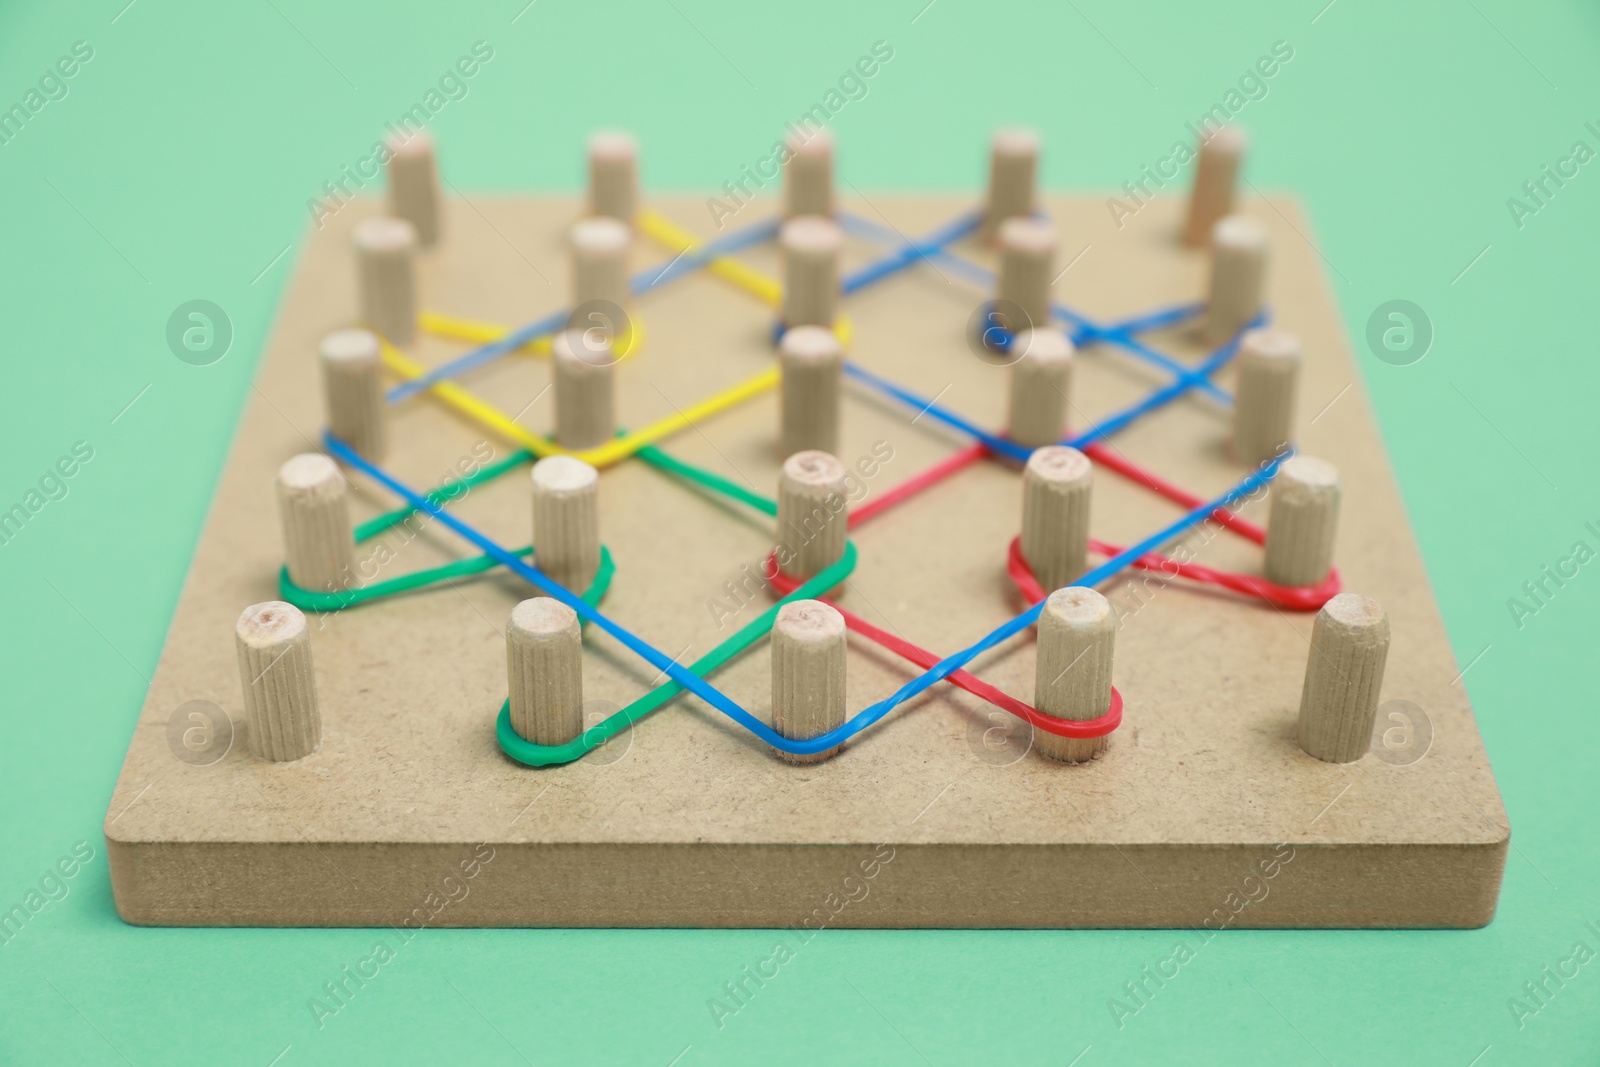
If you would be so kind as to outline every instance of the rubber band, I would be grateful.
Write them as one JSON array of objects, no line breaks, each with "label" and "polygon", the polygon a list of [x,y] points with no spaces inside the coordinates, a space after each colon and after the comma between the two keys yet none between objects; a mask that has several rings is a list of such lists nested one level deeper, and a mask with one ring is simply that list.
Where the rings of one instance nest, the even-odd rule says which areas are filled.
[{"label": "rubber band", "polygon": [[[687,256],[700,255],[706,270],[726,280],[775,308],[782,305],[781,284],[775,279],[729,256],[718,253],[707,254],[713,243],[702,245],[694,236],[658,214],[642,209],[636,216],[636,224],[641,231],[654,240]],[[853,326],[848,317],[842,315],[834,323],[833,330],[845,347],[849,346],[853,338]]]},{"label": "rubber band", "polygon": [[[570,318],[571,309],[560,309],[425,373],[415,380],[403,382],[387,394],[388,403],[393,404],[521,348],[539,338],[554,334],[563,328]],[[659,269],[650,268],[634,276],[629,283],[630,294],[638,296],[706,265],[722,252],[735,250],[765,241],[775,233],[777,224],[771,221],[760,223],[708,243],[692,253],[683,253]]]},{"label": "rubber band", "polygon": [[[935,420],[981,441],[992,452],[1025,464],[1032,450],[982,428],[938,403],[895,384],[852,361],[846,359],[843,368],[847,375],[913,408]],[[1193,389],[1197,380],[1209,380],[1209,376],[1227,364],[1237,353],[1239,339],[1237,335],[1209,357],[1196,371],[1196,375],[1187,376],[1155,391],[1127,408],[1104,418],[1101,422],[1063,443],[1081,448],[1119,432],[1138,419],[1165,406]],[[781,322],[774,326],[774,338],[780,340],[785,328]]]},{"label": "rubber band", "polygon": [[[422,589],[457,578],[482,573],[500,566],[499,561],[486,554],[427,569],[386,581],[337,592],[314,591],[297,585],[290,578],[287,566],[280,569],[279,583],[281,599],[303,610],[324,613],[331,613],[403,593]],[[608,548],[602,544],[600,552],[600,565],[589,589],[584,594],[587,598],[592,592],[596,603],[607,592],[615,570]],[[530,545],[512,551],[519,556],[531,556],[534,548]]]},{"label": "rubber band", "polygon": [[959,217],[918,242],[907,242],[902,238],[903,246],[900,250],[845,276],[841,281],[841,295],[847,296],[908,267],[920,260],[926,260],[945,251],[946,246],[975,232],[983,222],[983,212],[973,211]]},{"label": "rubber band", "polygon": [[[663,707],[686,688],[678,682],[672,681],[651,691],[564,745],[544,746],[520,737],[510,723],[509,696],[503,704],[496,719],[496,735],[502,750],[513,759],[530,766],[546,766],[572,762],[598,747],[636,722]],[[701,677],[708,676],[745,651],[769,632],[781,607],[792,600],[806,599],[836,585],[853,570],[857,558],[854,544],[847,543],[845,555],[837,562],[797,588],[690,666],[688,670]]]},{"label": "rubber band", "polygon": [[[434,336],[480,344],[490,344],[505,340],[517,331],[505,325],[423,311],[418,316],[418,328]],[[642,324],[630,317],[625,321],[626,329],[619,332],[613,343],[612,353],[617,364],[636,355],[643,341],[644,332]],[[516,350],[547,358],[551,355],[554,335],[542,335],[532,338]]]},{"label": "rubber band", "polygon": [[[458,560],[377,583],[336,591],[314,590],[294,584],[286,564],[280,568],[279,581],[280,599],[306,611],[334,612],[488,571],[500,565],[498,561],[486,555]],[[505,459],[484,467],[469,476],[452,479],[425,494],[425,498],[442,507],[467,493],[473,487],[498,477],[534,458],[527,450],[520,450]],[[379,515],[356,526],[353,531],[353,541],[359,546],[408,520],[420,510],[412,507],[402,507]],[[615,570],[609,549],[602,543],[596,575],[584,596],[598,603],[608,589]],[[533,545],[513,550],[519,557],[532,555]]]},{"label": "rubber band", "polygon": [[[1244,332],[1265,322],[1265,310],[1239,330],[1200,365],[1191,369],[1159,353],[1153,353],[1177,374],[1173,382],[1079,434],[1068,438],[1065,443],[1093,453],[1095,458],[1142,485],[1193,508],[1199,499],[1183,493],[1128,461],[1097,447],[1097,443],[1193,389],[1211,385],[1210,377],[1235,357]],[[880,503],[864,505],[850,520],[852,527],[989,453],[1025,463],[1032,450],[984,430],[964,418],[877,375],[848,360],[844,372],[978,440],[977,451],[963,451],[919,478],[896,488],[893,496]],[[1176,569],[1179,576],[1243,593],[1291,610],[1316,610],[1341,588],[1336,570],[1317,587],[1295,588],[1277,585],[1258,577],[1222,571],[1196,564],[1183,564],[1155,554],[1135,565],[1143,569]],[[854,290],[881,279],[938,250],[976,228],[977,214],[962,216],[923,241],[906,244],[905,248],[858,273]],[[1191,302],[1102,327],[1065,307],[1058,310],[1098,337],[1131,341],[1132,330],[1166,327],[1196,317],[1205,305]],[[780,341],[786,328],[781,321],[774,324],[774,342]],[[1229,513],[1223,525],[1248,524]],[[1229,405],[1232,396],[1213,389]],[[1264,544],[1264,531],[1258,531],[1257,544]],[[1107,545],[1109,556],[1121,551]]]},{"label": "rubber band", "polygon": [[919,409],[929,417],[979,440],[992,451],[1022,463],[1026,462],[1033,450],[985,430],[956,413],[897,385],[851,361],[845,361],[844,374],[865,383],[913,408]]},{"label": "rubber band", "polygon": [[781,303],[781,287],[777,281],[736,260],[718,255],[708,255],[710,244],[704,245],[695,237],[660,215],[647,209],[642,209],[636,213],[635,222],[640,231],[659,243],[677,251],[682,255],[701,255],[704,269],[744,289],[770,305],[777,306]]},{"label": "rubber band", "polygon": [[[1232,397],[1214,383],[1198,380],[1196,372],[1132,337],[1132,332],[1167,327],[1197,316],[1204,308],[1203,304],[1188,303],[1115,324],[1102,325],[1062,304],[1052,304],[1052,313],[1079,328],[1075,343],[1093,340],[1102,340],[1122,347],[1130,353],[1179,377],[1195,379],[1195,387],[1222,403],[1231,405]],[[988,291],[993,291],[996,283],[995,273],[951,252],[931,238],[913,245],[919,252],[919,256],[898,264],[894,269],[900,269],[921,257],[952,268]],[[843,212],[838,215],[840,224],[860,235],[884,244],[902,243],[904,239],[898,233],[855,215]],[[892,256],[884,260],[885,264],[897,258]]]},{"label": "rubber band", "polygon": [[1199,378],[1188,376],[1175,380],[1170,384],[1155,391],[1121,411],[1105,417],[1092,427],[1069,440],[1070,444],[1081,449],[1096,441],[1102,440],[1123,429],[1138,419],[1181,397],[1194,388],[1197,380],[1209,381],[1209,376],[1227,364],[1236,355],[1238,348],[1238,335],[1211,355],[1198,369]]},{"label": "rubber band", "polygon": [[[535,458],[534,454],[525,449],[520,449],[501,460],[483,467],[472,474],[458,478],[451,478],[425,495],[430,501],[442,505],[449,503],[466,491],[496,478]],[[354,530],[354,538],[357,543],[365,542],[378,534],[403,522],[419,510],[408,505],[381,514],[356,526]]]},{"label": "rubber band", "polygon": [[[1194,563],[1184,563],[1158,553],[1150,553],[1132,563],[1136,569],[1159,572],[1166,578],[1182,578],[1195,583],[1214,585],[1255,598],[1288,610],[1316,611],[1340,591],[1341,583],[1337,570],[1332,568],[1324,581],[1314,586],[1296,587],[1282,586],[1254,576],[1222,571]],[[1047,596],[1021,552],[1020,537],[1015,537],[1009,545],[1007,555],[1007,572],[1025,599],[1031,602]],[[1118,547],[1090,538],[1090,550],[1098,554],[1113,555],[1121,551]]]},{"label": "rubber band", "polygon": [[571,313],[565,309],[561,309],[433,369],[427,370],[417,367],[416,372],[389,390],[385,397],[387,404],[394,405],[429,389],[441,396],[445,395],[450,379],[522,348],[540,337],[548,337],[563,328]]},{"label": "rubber band", "polygon": [[[670,678],[772,746],[796,754],[813,754],[832,748],[882,719],[895,708],[943,680],[986,651],[1035,624],[1042,602],[1003,624],[971,646],[946,657],[881,700],[869,706],[832,731],[806,740],[785,738],[710,683],[608,617],[470,525],[408,487],[325,431],[324,443],[332,455],[438,519],[442,523],[597,626]],[[1233,490],[1194,510],[1085,574],[1077,584],[1094,585],[1119,573],[1137,559],[1203,521],[1209,513],[1253,492],[1275,474],[1282,457],[1242,480]],[[826,577],[827,585],[814,585],[819,591],[839,583],[855,565],[856,551],[849,541],[843,558],[804,586],[809,594],[815,583]]]},{"label": "rubber band", "polygon": [[[852,541],[839,561],[805,583],[775,582],[784,598],[687,668],[601,613],[596,605],[614,568],[580,597],[553,582],[526,559],[529,549],[508,550],[443,508],[455,495],[449,486],[419,494],[326,433],[328,452],[398,495],[406,504],[362,525],[376,533],[423,511],[484,551],[481,558],[455,561],[433,571],[478,568],[502,566],[545,590],[667,675],[667,681],[565,746],[537,746],[514,735],[506,702],[496,723],[502,746],[512,757],[538,766],[573,760],[688,690],[768,744],[795,755],[822,752],[854,736],[936,683],[947,680],[1049,732],[1070,736],[1102,736],[1120,721],[1123,703],[1118,693],[1106,715],[1089,723],[1051,719],[966,672],[966,664],[1036,623],[1043,599],[964,649],[941,659],[854,616],[854,630],[925,670],[825,735],[803,740],[783,738],[704,678],[767,634],[782,603],[830,590],[851,574],[858,556]],[[674,459],[655,448],[652,442],[777,384],[776,368],[666,419],[583,452],[569,452],[524,430],[497,408],[447,379],[531,343],[559,328],[555,315],[490,339],[490,325],[434,315],[427,322],[441,332],[484,343],[480,349],[428,371],[385,343],[384,361],[403,380],[390,394],[391,402],[424,391],[523,446],[518,453],[462,482],[477,484],[538,456],[570,453],[601,467],[633,454],[668,473],[773,516],[776,503],[712,473]],[[1298,590],[1165,559],[1157,550],[1205,521],[1215,521],[1253,540],[1259,529],[1232,514],[1232,505],[1256,492],[1275,475],[1287,452],[1211,501],[1201,501],[1126,461],[1102,464],[1189,508],[1183,516],[1130,547],[1094,544],[1110,556],[1073,584],[1093,586],[1134,567],[1177,566],[1216,584],[1235,579],[1257,594],[1278,590],[1288,597],[1320,595],[1323,586]],[[1103,341],[1174,374],[1168,386],[1079,436],[1085,450],[1101,450],[1098,440],[1192,389],[1232,402],[1209,378],[1237,349],[1237,336],[1197,367],[1186,366],[1143,344],[1134,334],[1177,324],[1198,315],[1203,306],[1190,303],[1103,325],[1062,307],[1054,309],[1086,342]],[[778,224],[768,223],[704,244],[652,212],[640,212],[638,229],[679,252],[654,278],[632,280],[637,293],[703,267],[774,306],[782,301],[779,283],[725,253],[773,236]],[[1024,461],[1030,451],[851,363],[848,374],[975,438],[976,442],[850,513],[852,528],[989,455]],[[848,291],[855,292],[923,260],[957,265],[955,272],[991,285],[993,274],[950,253],[945,247],[975,230],[977,215],[969,212],[919,242],[896,241],[903,247],[847,277]],[[390,582],[427,581],[428,571]],[[839,332],[848,335],[848,320],[841,316]]]},{"label": "rubber band", "polygon": [[848,525],[852,529],[929,488],[960,470],[985,458],[989,453],[985,445],[980,443],[965,448],[875,497],[848,511]]},{"label": "rubber band", "polygon": [[[1122,718],[1123,698],[1114,686],[1107,713],[1090,720],[1065,720],[1047,715],[963,670],[957,670],[947,676],[949,682],[1049,733],[1074,738],[1090,738],[1106,736],[1119,726]],[[924,669],[932,667],[940,660],[938,656],[875,626],[827,597],[814,598],[828,604],[840,613],[848,629],[859,634]],[[769,581],[779,593],[787,595],[798,589],[802,583],[778,571],[775,552],[768,559],[762,575],[773,574]]]},{"label": "rubber band", "polygon": [[[780,381],[780,371],[774,367],[719,392],[665,418],[598,446],[582,450],[568,450],[524,428],[503,411],[461,386],[449,381],[436,381],[427,389],[444,402],[491,431],[539,456],[568,455],[582,460],[597,468],[607,467],[658,441],[713,415],[775,388]],[[387,367],[401,378],[417,381],[426,376],[421,367],[385,340],[382,344],[382,357]]]},{"label": "rubber band", "polygon": [[[1126,478],[1180,505],[1191,508],[1199,505],[1202,499],[1133,463],[1115,450],[1100,444],[1088,444],[1082,450],[1094,463],[1112,470]],[[1261,546],[1265,546],[1266,530],[1227,509],[1220,509],[1207,518]],[[1284,457],[1280,456],[1276,462],[1280,462]]]},{"label": "rubber band", "polygon": [[[331,455],[407,500],[412,506],[425,511],[508,568],[601,629],[684,688],[692,692],[769,743],[784,749],[803,753],[815,740],[799,741],[782,737],[715,687],[600,612],[535,567],[461,519],[453,515],[366,459],[325,430],[323,443]],[[854,566],[855,552],[849,545],[842,563]],[[834,585],[849,573],[849,566],[833,575]]]}]

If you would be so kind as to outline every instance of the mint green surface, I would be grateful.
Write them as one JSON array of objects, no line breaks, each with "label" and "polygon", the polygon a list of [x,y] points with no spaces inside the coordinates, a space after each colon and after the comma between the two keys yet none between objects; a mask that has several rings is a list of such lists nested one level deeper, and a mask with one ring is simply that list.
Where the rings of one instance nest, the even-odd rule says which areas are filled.
[{"label": "mint green surface", "polygon": [[[9,107],[80,39],[94,55],[0,152],[4,410],[0,423],[0,510],[20,502],[78,441],[94,454],[0,551],[5,738],[0,750],[0,911],[46,882],[57,896],[0,946],[0,1062],[33,1064],[790,1063],[1592,1063],[1600,1046],[1600,963],[1584,965],[1518,1025],[1507,1002],[1583,943],[1600,951],[1600,856],[1595,624],[1600,577],[1585,566],[1519,626],[1506,601],[1583,541],[1600,547],[1594,409],[1600,378],[1594,327],[1600,164],[1587,163],[1518,228],[1506,200],[1582,142],[1600,149],[1599,11],[1589,4],[1303,2],[1145,5],[1093,0],[1027,5],[955,0],[766,5],[667,0],[620,4],[525,2],[337,5],[283,0],[99,2],[0,6],[0,107]],[[100,832],[105,808],[262,344],[308,223],[307,202],[481,39],[495,54],[435,118],[447,181],[466,192],[576,188],[585,133],[612,124],[641,133],[651,188],[711,190],[767,154],[774,139],[880,39],[895,55],[836,116],[844,178],[863,190],[978,188],[987,133],[1000,121],[1031,122],[1046,133],[1050,187],[1110,190],[1155,161],[1278,40],[1295,52],[1239,117],[1256,137],[1250,179],[1304,197],[1381,423],[1511,817],[1514,841],[1498,918],[1481,932],[1237,932],[1214,939],[1120,1029],[1106,1001],[1173,950],[1175,933],[825,932],[809,943],[771,932],[423,931],[320,1027],[307,1002],[392,932],[132,929],[114,916]],[[1428,357],[1410,367],[1380,363],[1363,343],[1370,311],[1396,297],[1422,305],[1436,330]],[[236,331],[229,355],[209,367],[180,363],[164,340],[169,313],[192,298],[222,305]],[[797,951],[739,1012],[716,1023],[706,1004],[784,938]],[[81,841],[93,856],[62,883],[46,876]]]}]

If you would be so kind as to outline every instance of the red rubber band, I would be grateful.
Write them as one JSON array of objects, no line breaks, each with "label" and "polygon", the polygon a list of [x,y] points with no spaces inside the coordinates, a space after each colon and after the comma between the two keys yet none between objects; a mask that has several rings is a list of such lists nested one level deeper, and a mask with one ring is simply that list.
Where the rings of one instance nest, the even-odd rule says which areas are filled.
[{"label": "red rubber band", "polygon": [[961,450],[850,511],[846,522],[850,528],[868,520],[987,456],[989,450],[980,442]]},{"label": "red rubber band", "polygon": [[[1278,585],[1256,575],[1221,570],[1200,564],[1180,562],[1160,553],[1150,553],[1133,562],[1135,568],[1233,591],[1290,611],[1317,611],[1343,588],[1337,569],[1332,569],[1324,581],[1314,586],[1296,587]],[[975,442],[851,511],[847,522],[851,528],[878,515],[991,454],[985,444]],[[1186,508],[1198,507],[1203,500],[1128,460],[1106,444],[1094,443],[1082,448],[1092,461]],[[1259,546],[1265,544],[1266,530],[1224,507],[1213,512],[1210,520]],[[1008,558],[1008,572],[1031,603],[1044,598],[1035,580],[1014,543]],[[1123,548],[1092,539],[1089,546],[1098,553],[1111,557]],[[1027,586],[1019,576],[1018,562],[1026,574]]]},{"label": "red rubber band", "polygon": [[[1149,553],[1132,562],[1135,568],[1234,591],[1288,610],[1316,611],[1342,589],[1336,568],[1318,586],[1286,587],[1253,575],[1224,571],[1195,563],[1184,563],[1158,553]],[[1061,720],[1046,715],[963,670],[952,672],[946,680],[1047,732],[1065,737],[1090,738],[1111,734],[1122,722],[1123,697],[1113,686],[1109,710],[1097,719],[1083,721]],[[866,522],[992,454],[981,441],[960,450],[850,511],[847,521],[850,528]],[[1093,462],[1191,510],[1203,500],[1130,461],[1103,443],[1091,443],[1081,449]],[[881,629],[827,599],[823,599],[841,613],[848,628],[926,670],[939,663],[940,657]],[[1018,536],[1008,547],[1007,572],[1030,605],[1047,596],[1023,557]],[[1265,545],[1266,530],[1224,507],[1211,514],[1210,521],[1258,545]],[[780,573],[774,551],[765,564],[772,585],[782,596],[792,592],[801,583]],[[1123,552],[1123,548],[1091,538],[1091,550],[1109,556]]]},{"label": "red rubber band", "polygon": [[[1133,566],[1143,570],[1158,571],[1168,577],[1180,577],[1197,582],[1215,585],[1248,595],[1286,609],[1298,611],[1315,611],[1339,592],[1341,584],[1337,569],[1331,569],[1327,578],[1316,586],[1292,587],[1275,584],[1255,576],[1222,571],[1192,563],[1182,563],[1157,553],[1150,553],[1134,561]],[[1023,596],[1032,605],[1047,596],[1023,556],[1018,537],[1013,539],[1008,549],[1007,570]],[[1109,556],[1119,553],[1122,548],[1092,539],[1089,548],[1098,553]]]},{"label": "red rubber band", "polygon": [[[1111,470],[1190,510],[1204,503],[1203,498],[1195,496],[1185,490],[1134,464],[1105,444],[1093,443],[1084,446],[1081,451],[1097,464]],[[1226,508],[1219,508],[1212,512],[1211,520],[1259,545],[1265,544],[1266,531]]]},{"label": "red rubber band", "polygon": [[[1085,739],[1108,735],[1120,726],[1124,699],[1113,686],[1109,708],[1105,714],[1094,719],[1079,721],[1058,719],[1044,714],[963,670],[956,670],[944,679],[1047,732],[1060,736]],[[877,627],[827,598],[820,598],[841,613],[847,628],[926,670],[940,662],[940,657]],[[763,574],[771,574],[770,582],[781,596],[790,593],[802,583],[778,571],[775,551],[766,561]]]}]

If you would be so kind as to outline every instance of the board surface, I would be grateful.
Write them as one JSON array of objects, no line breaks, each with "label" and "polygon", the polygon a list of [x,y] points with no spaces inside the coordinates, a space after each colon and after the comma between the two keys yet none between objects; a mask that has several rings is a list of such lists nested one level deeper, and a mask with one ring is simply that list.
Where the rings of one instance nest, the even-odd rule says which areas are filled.
[{"label": "board surface", "polygon": [[[1345,487],[1336,560],[1346,587],[1383,603],[1394,633],[1382,696],[1414,703],[1431,738],[1421,759],[1326,765],[1300,752],[1293,734],[1312,618],[1188,585],[1125,576],[1101,587],[1122,612],[1114,676],[1127,710],[1104,759],[1065,767],[1026,750],[1027,730],[946,684],[906,704],[826,763],[794,768],[697,699],[683,696],[598,752],[564,768],[526,769],[499,752],[492,723],[505,693],[504,620],[530,587],[501,572],[311,620],[324,727],[319,751],[289,765],[255,761],[245,746],[232,624],[245,605],[275,598],[282,552],[271,486],[278,465],[317,442],[322,422],[315,345],[355,313],[349,228],[378,205],[351,204],[309,239],[258,375],[107,815],[106,830],[118,911],[131,923],[187,925],[441,925],[996,927],[1149,926],[1477,926],[1493,917],[1510,830],[1407,519],[1316,256],[1310,224],[1291,201],[1246,203],[1273,235],[1268,291],[1276,322],[1306,342],[1297,421],[1301,449],[1338,465]],[[839,603],[940,655],[965,647],[1024,607],[1005,574],[1005,548],[1020,526],[1020,472],[986,461],[855,530],[860,559]],[[771,551],[772,522],[630,460],[601,473],[602,536],[618,566],[604,611],[682,662],[703,654],[767,605],[732,601],[727,590]],[[642,426],[771,366],[771,309],[703,271],[640,298],[643,349],[617,370],[619,419]],[[1006,373],[969,352],[965,324],[986,293],[925,263],[847,298],[855,361],[990,428],[1004,419]],[[566,303],[565,234],[576,200],[522,197],[449,204],[447,241],[419,270],[426,309],[515,325]],[[1156,200],[1116,230],[1099,198],[1049,198],[1063,243],[1056,298],[1103,321],[1199,298],[1205,259],[1174,242],[1181,203]],[[1201,496],[1220,494],[1246,473],[1227,457],[1228,414],[1193,395],[1145,418],[1112,439],[1120,453]],[[841,460],[893,450],[867,489],[876,495],[970,442],[910,409],[848,386]],[[388,469],[416,488],[513,448],[423,395],[394,408]],[[664,450],[771,496],[777,483],[776,397],[769,393],[662,442]],[[1168,376],[1103,345],[1078,357],[1071,420],[1078,428],[1149,393]],[[463,380],[535,432],[550,428],[547,362],[516,354]],[[1104,471],[1096,476],[1092,533],[1129,544],[1176,519],[1181,509]],[[586,639],[585,685],[595,721],[660,682],[659,673],[592,628]],[[532,536],[525,472],[476,488],[453,509],[510,547]],[[203,766],[176,757],[168,727],[181,704],[216,703],[236,724],[228,754]],[[844,207],[910,236],[929,232],[972,206],[957,199],[872,195]],[[852,713],[921,672],[852,635],[847,694]],[[435,523],[414,539],[388,535],[380,579],[476,553]],[[973,672],[1024,701],[1033,695],[1034,644],[1025,636],[976,661]],[[769,657],[764,642],[714,676],[724,693],[764,714]],[[1205,526],[1186,538],[1200,563],[1259,573],[1260,549]],[[648,206],[707,237],[712,227],[700,198],[654,198]],[[356,521],[394,506],[393,498],[354,478]],[[1188,363],[1202,348],[1181,329],[1147,339]],[[413,354],[431,366],[468,347],[430,337]],[[666,264],[673,252],[639,240],[634,265]],[[847,270],[889,250],[850,239]],[[739,257],[775,275],[770,243]],[[773,205],[755,202],[731,226],[771,216]],[[971,241],[956,250],[989,264],[990,251]]]}]

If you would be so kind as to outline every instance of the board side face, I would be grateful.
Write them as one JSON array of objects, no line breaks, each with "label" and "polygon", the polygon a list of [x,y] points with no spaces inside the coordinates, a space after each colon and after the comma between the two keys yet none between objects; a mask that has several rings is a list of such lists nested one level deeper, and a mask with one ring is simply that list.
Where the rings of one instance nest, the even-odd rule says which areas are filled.
[{"label": "board side face", "polygon": [[800,934],[827,928],[1180,928],[1202,934],[1248,928],[1477,928],[1493,919],[1506,847],[1319,845],[1226,846],[998,845],[895,845],[884,843],[797,848],[771,845],[415,844],[316,845],[281,844],[111,845],[110,860],[119,913],[128,923],[156,926],[390,926],[400,931],[453,927],[651,927],[788,929]]},{"label": "board side face", "polygon": [[[246,750],[231,627],[245,605],[274,598],[282,551],[270,486],[278,464],[314,446],[323,419],[314,350],[321,335],[352,322],[355,298],[348,230],[378,206],[353,203],[310,237],[265,353],[107,816],[118,906],[130,921],[334,925],[385,922],[416,888],[366,895],[353,878],[323,884],[331,857],[383,856],[395,869],[480,842],[514,856],[593,857],[597,895],[612,904],[588,917],[555,903],[562,891],[529,859],[517,899],[481,915],[483,924],[764,925],[779,911],[735,899],[753,890],[728,863],[702,877],[703,850],[748,850],[808,891],[830,892],[811,855],[846,855],[884,842],[913,856],[931,905],[904,904],[913,919],[857,909],[861,925],[1160,925],[1183,920],[1205,889],[1100,913],[1081,905],[1036,923],[1039,900],[1062,891],[1121,894],[1130,849],[1145,850],[1154,886],[1207,883],[1215,857],[1247,866],[1283,843],[1315,858],[1271,925],[1479,925],[1493,913],[1509,830],[1475,721],[1302,211],[1278,197],[1245,205],[1273,235],[1268,289],[1275,320],[1306,343],[1297,417],[1301,450],[1334,461],[1345,485],[1336,560],[1346,586],[1384,604],[1394,635],[1382,696],[1420,707],[1431,739],[1421,760],[1325,765],[1301,753],[1293,734],[1312,618],[1137,574],[1102,586],[1121,616],[1114,673],[1127,713],[1104,758],[1072,768],[1042,758],[1003,714],[946,685],[910,702],[825,764],[792,768],[697,699],[682,697],[591,756],[565,767],[533,771],[499,753],[492,720],[505,692],[504,620],[530,587],[503,572],[313,619],[313,645],[325,731],[321,749],[292,765],[257,762]],[[603,610],[667,653],[692,662],[771,603],[749,580],[772,546],[771,520],[703,494],[634,459],[601,473],[602,534],[619,568]],[[941,655],[966,646],[1023,608],[1004,571],[1005,548],[1020,526],[1019,472],[986,461],[857,529],[858,565],[839,603]],[[974,356],[964,334],[985,293],[932,261],[849,297],[853,360],[905,387],[997,429],[1005,417],[1005,371]],[[619,419],[645,425],[772,366],[772,309],[701,272],[640,298],[641,353],[617,369]],[[418,269],[425,309],[515,325],[567,302],[564,240],[576,200],[521,196],[449,204],[447,243]],[[1063,248],[1056,298],[1102,321],[1200,297],[1205,260],[1174,242],[1181,204],[1155,200],[1117,230],[1099,199],[1050,197]],[[840,452],[869,498],[969,443],[915,410],[848,387]],[[1112,438],[1118,452],[1203,497],[1223,492],[1246,472],[1229,459],[1227,412],[1189,396]],[[510,454],[512,446],[422,396],[393,410],[391,471],[418,488]],[[772,496],[777,481],[776,398],[769,393],[662,442],[667,452]],[[1078,429],[1162,385],[1165,373],[1098,345],[1077,355],[1070,421]],[[537,433],[550,429],[547,362],[518,354],[463,381]],[[1092,533],[1127,545],[1178,517],[1178,508],[1101,470],[1096,479]],[[586,712],[599,718],[657,683],[658,672],[592,630],[585,651]],[[452,509],[512,548],[531,540],[526,468],[470,492]],[[358,558],[379,580],[472,553],[436,522],[367,545]],[[173,713],[196,699],[215,703],[237,724],[233,748],[205,767],[179,760],[168,738]],[[909,235],[926,233],[972,206],[964,200],[873,195],[846,208]],[[880,698],[920,672],[852,636],[847,688],[852,711]],[[975,673],[1024,701],[1033,695],[1034,645],[1025,636],[976,661]],[[770,703],[764,642],[714,676],[719,688],[764,718]],[[1200,563],[1259,574],[1259,548],[1206,527],[1184,541]],[[1381,898],[1338,915],[1339,864],[1396,878]],[[651,877],[707,900],[700,915],[635,900]],[[650,206],[702,236],[716,236],[702,200],[660,199]],[[1179,330],[1148,340],[1186,363],[1200,359],[1200,344]],[[352,504],[359,522],[394,501],[356,478]],[[429,337],[413,353],[433,365],[468,347]],[[668,263],[674,253],[639,239],[634,266]],[[1459,857],[1449,890],[1425,876],[1445,854]],[[850,238],[847,269],[886,251]],[[1016,881],[1004,866],[1030,863],[1057,874]],[[770,244],[740,257],[775,275]],[[771,215],[759,202],[729,221],[730,229]],[[972,241],[958,251],[989,264],[994,252]],[[1264,500],[1243,513],[1264,522]]]}]

